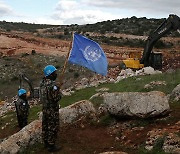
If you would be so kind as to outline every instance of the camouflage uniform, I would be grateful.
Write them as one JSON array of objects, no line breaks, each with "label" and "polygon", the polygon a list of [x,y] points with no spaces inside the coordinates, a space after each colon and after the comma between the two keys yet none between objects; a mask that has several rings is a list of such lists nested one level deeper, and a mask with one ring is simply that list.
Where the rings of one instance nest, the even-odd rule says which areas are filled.
[{"label": "camouflage uniform", "polygon": [[18,98],[18,99],[15,103],[16,110],[18,122],[20,128],[22,128],[28,124],[28,118],[29,110],[29,106],[28,101],[20,98]]},{"label": "camouflage uniform", "polygon": [[57,138],[57,134],[59,129],[59,106],[58,102],[61,98],[61,95],[59,91],[59,87],[56,85],[55,81],[48,79],[44,79],[40,85],[40,97],[43,107],[42,112],[43,110],[42,125],[42,135],[45,146],[54,146]]}]

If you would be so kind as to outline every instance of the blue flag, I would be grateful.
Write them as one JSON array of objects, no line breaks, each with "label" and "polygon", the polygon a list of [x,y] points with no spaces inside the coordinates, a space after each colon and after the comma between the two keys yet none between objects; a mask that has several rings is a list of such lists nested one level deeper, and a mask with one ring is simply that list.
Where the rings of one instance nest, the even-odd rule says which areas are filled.
[{"label": "blue flag", "polygon": [[98,43],[83,36],[79,34],[75,33],[74,36],[73,43],[71,51],[68,62],[75,64],[80,65],[89,69],[95,72],[104,76],[108,75],[107,74],[107,68],[108,64],[106,56],[104,52]]}]

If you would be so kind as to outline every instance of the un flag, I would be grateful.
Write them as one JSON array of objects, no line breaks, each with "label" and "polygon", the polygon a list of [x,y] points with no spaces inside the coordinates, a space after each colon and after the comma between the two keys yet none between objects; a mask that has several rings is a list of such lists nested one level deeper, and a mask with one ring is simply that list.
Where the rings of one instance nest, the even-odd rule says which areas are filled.
[{"label": "un flag", "polygon": [[104,76],[108,75],[107,74],[107,70],[108,64],[106,56],[99,44],[94,41],[87,38],[86,37],[76,33],[74,35],[72,48],[70,54],[68,61],[71,63],[79,65],[87,68],[95,72]]}]

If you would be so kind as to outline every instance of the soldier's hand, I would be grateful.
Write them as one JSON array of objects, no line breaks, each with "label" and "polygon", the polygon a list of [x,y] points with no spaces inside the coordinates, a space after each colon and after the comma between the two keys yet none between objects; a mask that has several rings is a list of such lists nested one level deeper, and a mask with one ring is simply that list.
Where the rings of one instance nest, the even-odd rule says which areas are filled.
[{"label": "soldier's hand", "polygon": [[27,98],[30,98],[31,94],[29,90],[26,95]]}]

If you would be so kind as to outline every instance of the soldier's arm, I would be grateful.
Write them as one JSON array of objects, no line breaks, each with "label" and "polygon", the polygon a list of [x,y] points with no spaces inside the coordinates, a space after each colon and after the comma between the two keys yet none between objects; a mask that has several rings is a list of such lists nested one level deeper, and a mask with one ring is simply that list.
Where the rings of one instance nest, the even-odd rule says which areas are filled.
[{"label": "soldier's arm", "polygon": [[56,84],[54,84],[48,88],[48,93],[49,99],[54,100],[52,101],[57,101],[57,102],[61,99],[62,95],[62,93],[60,91],[59,85],[58,87]]}]

